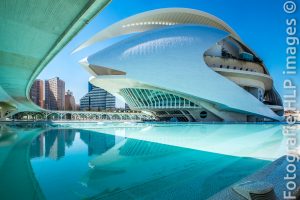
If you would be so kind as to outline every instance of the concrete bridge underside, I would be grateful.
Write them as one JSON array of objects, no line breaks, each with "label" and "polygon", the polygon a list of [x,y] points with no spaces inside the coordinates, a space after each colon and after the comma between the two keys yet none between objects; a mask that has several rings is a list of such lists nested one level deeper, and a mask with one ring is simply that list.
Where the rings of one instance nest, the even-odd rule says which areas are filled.
[{"label": "concrete bridge underside", "polygon": [[44,0],[40,1],[32,0],[20,0],[16,1],[10,0],[1,0],[0,3],[0,94],[0,118],[20,112],[25,111],[39,111],[43,110],[31,102],[29,96],[29,92],[32,84],[38,75],[49,62],[97,13],[98,13],[112,0]]}]

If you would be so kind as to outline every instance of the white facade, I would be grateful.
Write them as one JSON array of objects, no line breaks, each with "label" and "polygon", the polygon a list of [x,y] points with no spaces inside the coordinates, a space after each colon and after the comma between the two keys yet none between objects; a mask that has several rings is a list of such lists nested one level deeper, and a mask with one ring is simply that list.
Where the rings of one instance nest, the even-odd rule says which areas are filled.
[{"label": "white facade", "polygon": [[[93,75],[90,80],[91,83],[104,89],[125,101],[133,109],[152,112],[159,120],[192,121],[245,121],[282,120],[283,110],[281,100],[273,86],[273,81],[260,58],[248,47],[244,44],[230,27],[220,20],[203,12],[192,10],[175,8],[177,9],[163,9],[146,12],[121,21],[104,30],[78,48],[83,48],[96,42],[123,34],[139,32],[80,61],[83,66]],[[127,27],[126,24],[134,24]]]}]

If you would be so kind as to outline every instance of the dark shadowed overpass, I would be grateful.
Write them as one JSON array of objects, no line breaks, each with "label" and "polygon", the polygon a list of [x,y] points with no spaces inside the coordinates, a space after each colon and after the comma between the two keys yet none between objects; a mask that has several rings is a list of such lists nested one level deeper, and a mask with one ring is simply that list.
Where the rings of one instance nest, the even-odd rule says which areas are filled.
[{"label": "dark shadowed overpass", "polygon": [[41,108],[33,104],[29,98],[29,91],[34,80],[47,64],[86,24],[112,0],[16,0],[1,0],[0,3],[0,115],[2,119],[8,112],[29,111],[39,111]]}]

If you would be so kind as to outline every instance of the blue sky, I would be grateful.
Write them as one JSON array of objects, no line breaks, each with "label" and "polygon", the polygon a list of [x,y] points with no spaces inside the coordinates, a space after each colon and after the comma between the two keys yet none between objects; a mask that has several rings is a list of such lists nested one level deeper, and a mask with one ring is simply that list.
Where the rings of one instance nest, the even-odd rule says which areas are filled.
[{"label": "blue sky", "polygon": [[[66,81],[66,89],[70,89],[74,94],[77,102],[87,91],[88,79],[90,75],[78,64],[79,60],[103,48],[116,41],[112,40],[94,45],[73,55],[70,54],[75,48],[95,34],[109,25],[127,17],[141,12],[159,8],[174,7],[181,7],[198,9],[216,16],[224,21],[235,30],[245,43],[253,49],[263,60],[274,80],[275,86],[281,95],[284,93],[283,86],[284,75],[282,73],[285,67],[286,57],[286,21],[287,17],[293,17],[295,16],[285,14],[283,10],[283,5],[285,1],[257,0],[199,0],[112,0],[112,2],[86,26],[47,66],[40,75],[39,78],[46,79],[57,76]],[[300,87],[300,78],[295,83]]]}]

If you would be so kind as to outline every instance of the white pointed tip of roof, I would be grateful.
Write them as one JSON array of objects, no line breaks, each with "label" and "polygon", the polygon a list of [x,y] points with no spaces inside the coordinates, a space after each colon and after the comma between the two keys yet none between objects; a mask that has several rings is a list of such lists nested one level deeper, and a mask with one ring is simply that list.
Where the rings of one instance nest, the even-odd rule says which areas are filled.
[{"label": "white pointed tip of roof", "polygon": [[95,76],[91,76],[90,78],[89,76],[89,82],[94,79],[95,79]]},{"label": "white pointed tip of roof", "polygon": [[79,47],[72,51],[71,54],[72,55],[81,50],[83,48],[80,48],[80,45]]},{"label": "white pointed tip of roof", "polygon": [[101,31],[97,33],[88,40],[83,43],[74,50],[72,51],[71,55],[76,53],[81,50],[86,48],[92,45],[98,41],[97,39],[102,32],[103,31]]},{"label": "white pointed tip of roof", "polygon": [[184,24],[191,24],[208,25],[227,32],[234,36],[236,38],[240,40],[240,38],[234,30],[228,25],[223,21],[216,17],[208,13],[198,10],[187,8],[165,8],[161,9],[151,10],[131,16],[113,24],[105,29],[101,31],[75,49],[72,53],[73,54],[98,42],[100,42],[111,38],[129,34],[143,32],[162,27],[169,26]]},{"label": "white pointed tip of roof", "polygon": [[89,64],[88,62],[88,58],[86,57],[82,59],[79,61],[79,65],[80,64],[84,66],[88,66]]},{"label": "white pointed tip of roof", "polygon": [[92,45],[93,44],[88,44],[90,40],[87,40],[87,41],[83,43],[75,49],[72,51],[71,55],[72,55],[87,47]]},{"label": "white pointed tip of roof", "polygon": [[88,61],[88,60],[87,56],[86,58],[81,59],[79,62],[80,65],[91,74],[95,76],[97,76],[97,75],[94,71],[90,69],[89,65],[90,65]]}]

